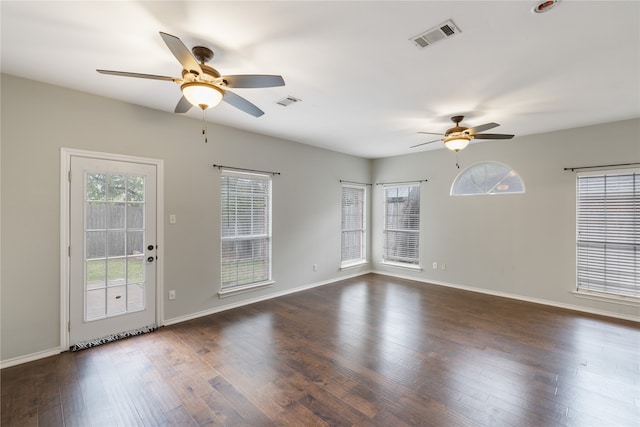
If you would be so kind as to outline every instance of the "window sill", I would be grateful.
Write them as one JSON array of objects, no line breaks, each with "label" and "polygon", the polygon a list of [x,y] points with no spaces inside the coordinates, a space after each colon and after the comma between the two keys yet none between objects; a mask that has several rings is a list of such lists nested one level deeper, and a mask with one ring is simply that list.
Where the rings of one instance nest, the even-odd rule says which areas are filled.
[{"label": "window sill", "polygon": [[382,265],[397,268],[406,269],[410,270],[421,271],[423,270],[421,266],[419,265],[407,264],[391,262],[382,261]]},{"label": "window sill", "polygon": [[350,262],[342,264],[341,263],[340,270],[344,270],[353,268],[368,264],[368,260],[360,260],[356,261]]},{"label": "window sill", "polygon": [[263,282],[235,287],[221,290],[217,293],[219,298],[224,298],[264,288],[272,286],[276,282],[272,280],[272,281]]},{"label": "window sill", "polygon": [[586,291],[578,291],[577,290],[570,292],[577,297],[582,298],[593,300],[619,304],[631,306],[636,307],[640,307],[640,298],[630,297],[626,296],[622,296],[598,292]]}]

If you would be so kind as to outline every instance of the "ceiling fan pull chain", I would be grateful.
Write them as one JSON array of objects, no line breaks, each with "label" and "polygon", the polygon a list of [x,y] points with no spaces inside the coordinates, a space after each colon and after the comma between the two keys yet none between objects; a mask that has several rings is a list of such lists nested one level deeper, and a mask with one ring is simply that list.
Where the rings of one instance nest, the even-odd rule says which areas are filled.
[{"label": "ceiling fan pull chain", "polygon": [[207,143],[208,143],[207,134],[207,129],[206,120],[205,113],[206,115],[206,111],[204,108],[202,114],[202,118],[203,124],[202,133],[204,136],[204,142]]},{"label": "ceiling fan pull chain", "polygon": [[456,151],[456,165],[457,169],[460,169],[459,158],[459,153],[460,152]]}]

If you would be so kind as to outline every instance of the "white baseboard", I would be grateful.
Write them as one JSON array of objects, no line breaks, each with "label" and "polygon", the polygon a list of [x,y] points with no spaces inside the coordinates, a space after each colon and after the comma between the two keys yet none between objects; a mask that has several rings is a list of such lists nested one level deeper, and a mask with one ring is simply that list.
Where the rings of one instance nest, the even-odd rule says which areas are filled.
[{"label": "white baseboard", "polygon": [[[395,274],[383,271],[368,270],[319,282],[316,282],[290,289],[235,303],[165,320],[162,326],[166,326],[209,315],[267,300],[334,283],[367,274],[372,273],[424,283],[453,288],[474,292],[544,305],[575,311],[632,321],[640,323],[640,316],[625,315],[609,311],[593,309],[541,299],[526,297],[514,294],[455,284]],[[59,347],[5,360],[0,362],[1,369],[37,360],[59,354],[63,351]]]},{"label": "white baseboard", "polygon": [[[316,282],[291,289],[231,304],[220,307],[170,319],[164,321],[161,326],[166,326],[209,315],[235,308],[278,297],[321,286],[369,273],[372,271],[368,270],[366,271],[343,276],[320,282]],[[5,360],[0,362],[0,369],[6,368],[56,355],[64,351],[60,348],[55,348]]]},{"label": "white baseboard", "polygon": [[211,309],[198,312],[165,320],[162,326],[167,326],[198,318],[236,308],[275,298],[326,285],[373,272],[370,270],[362,271],[349,275],[342,276],[324,281],[316,282],[290,289],[242,301],[235,303],[229,304]]},{"label": "white baseboard", "polygon": [[424,283],[447,287],[501,297],[528,302],[570,310],[608,317],[637,322],[640,322],[640,316],[626,315],[610,311],[594,309],[542,299],[528,297],[499,291],[487,290],[487,289],[455,284],[450,283],[395,274],[384,271],[378,271],[374,270],[372,273],[394,277]]},{"label": "white baseboard", "polygon": [[46,350],[22,356],[20,356],[5,360],[0,362],[0,369],[2,369],[26,363],[37,360],[56,355],[60,354],[62,352],[60,348],[55,348]]}]

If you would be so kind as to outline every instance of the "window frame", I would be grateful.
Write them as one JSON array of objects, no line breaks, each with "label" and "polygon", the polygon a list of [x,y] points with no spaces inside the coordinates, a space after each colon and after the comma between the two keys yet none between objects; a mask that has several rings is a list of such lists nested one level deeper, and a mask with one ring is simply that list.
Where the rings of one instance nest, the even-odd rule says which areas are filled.
[{"label": "window frame", "polygon": [[[366,187],[363,185],[344,183],[341,187],[341,261],[340,268],[342,269],[359,266],[367,263],[367,241],[366,237],[367,229],[367,203],[368,201]],[[346,188],[358,190],[362,192],[362,201],[359,212],[355,214],[361,216],[361,227],[345,229],[345,190]],[[358,231],[360,235],[359,239],[361,243],[358,248],[359,256],[356,258],[352,258],[345,260],[344,256],[345,246],[345,233],[353,233]]]},{"label": "window frame", "polygon": [[[382,260],[382,264],[387,266],[407,268],[417,270],[422,270],[420,263],[420,246],[421,230],[420,226],[421,206],[421,186],[420,182],[410,182],[401,184],[383,184],[383,237]],[[403,228],[390,228],[388,222],[388,202],[387,191],[401,188],[407,188],[407,198],[411,193],[411,189],[417,189],[417,213],[410,213],[405,215],[414,215],[417,219],[417,229]],[[392,256],[388,253],[387,241],[389,232],[411,233],[416,235],[415,240],[416,244],[415,249],[416,253],[416,257],[404,257]]]},{"label": "window frame", "polygon": [[[220,298],[248,291],[273,285],[272,270],[273,256],[272,245],[272,176],[267,174],[239,171],[231,169],[221,169],[220,190],[220,249],[220,288],[218,294]],[[267,205],[262,212],[262,217],[266,216],[266,224],[264,224],[264,232],[256,234],[238,234],[238,222],[235,218],[233,225],[235,229],[233,233],[225,232],[225,204],[223,200],[225,196],[225,191],[229,191],[229,186],[224,181],[229,178],[247,180],[254,182],[260,181],[267,184],[267,188],[263,194],[267,201]],[[225,253],[224,248],[225,242],[242,242],[249,242],[263,241],[266,246],[266,278],[259,280],[225,285],[224,279],[225,275]],[[254,217],[253,205],[251,203],[251,227],[253,228],[258,217]],[[234,210],[237,213],[237,204],[233,204]],[[237,259],[235,265],[241,263]],[[252,259],[261,259],[265,257],[260,257]]]},{"label": "window frame", "polygon": [[[640,167],[630,169],[603,169],[595,171],[578,172],[576,176],[576,284],[573,293],[581,297],[636,306],[640,306],[640,284],[630,291],[624,292],[625,284],[615,285],[614,279],[634,282],[633,274],[638,275],[639,270],[637,264],[640,257],[640,240],[638,236],[640,224]],[[631,209],[631,231],[622,233],[610,233],[612,222],[616,223],[627,218],[616,215],[613,220],[607,220],[607,194],[609,190],[606,177],[618,176],[631,174],[631,195],[617,200],[616,207],[620,206],[620,201],[626,201]],[[586,200],[589,195],[581,191],[581,180],[594,180],[604,178],[603,187],[605,196],[597,199]],[[631,246],[632,258],[635,258],[635,268],[626,266],[621,275],[619,267],[626,261],[625,252],[614,253],[610,258],[607,253],[607,245],[618,248],[613,251],[619,251],[623,248]],[[600,226],[599,231],[587,231],[585,221],[592,221],[592,228]],[[594,260],[593,273],[589,274],[589,258]],[[618,277],[608,278],[608,271],[618,271]],[[599,235],[604,236],[597,241],[592,240]],[[626,243],[621,240],[628,240],[632,243]],[[619,240],[610,240],[615,237]]]}]

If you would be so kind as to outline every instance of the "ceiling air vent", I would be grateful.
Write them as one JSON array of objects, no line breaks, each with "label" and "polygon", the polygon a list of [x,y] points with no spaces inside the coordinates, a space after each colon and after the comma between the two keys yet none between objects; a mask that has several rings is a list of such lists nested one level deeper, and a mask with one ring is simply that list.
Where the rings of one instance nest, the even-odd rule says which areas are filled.
[{"label": "ceiling air vent", "polygon": [[460,29],[454,24],[452,20],[448,20],[434,28],[426,31],[409,39],[412,42],[419,48],[424,48],[429,46],[436,42],[455,35],[461,33]]},{"label": "ceiling air vent", "polygon": [[296,98],[292,96],[288,96],[278,101],[277,104],[282,106],[286,107],[290,105],[301,101],[301,99]]}]

